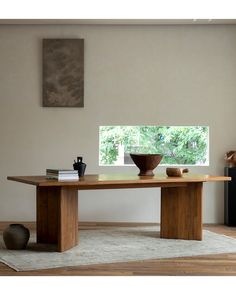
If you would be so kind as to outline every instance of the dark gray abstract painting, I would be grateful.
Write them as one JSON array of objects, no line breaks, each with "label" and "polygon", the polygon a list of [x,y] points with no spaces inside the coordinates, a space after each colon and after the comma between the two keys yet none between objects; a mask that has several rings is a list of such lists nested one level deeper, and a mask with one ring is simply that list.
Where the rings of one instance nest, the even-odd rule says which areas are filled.
[{"label": "dark gray abstract painting", "polygon": [[84,107],[84,39],[43,39],[43,106],[48,107]]}]

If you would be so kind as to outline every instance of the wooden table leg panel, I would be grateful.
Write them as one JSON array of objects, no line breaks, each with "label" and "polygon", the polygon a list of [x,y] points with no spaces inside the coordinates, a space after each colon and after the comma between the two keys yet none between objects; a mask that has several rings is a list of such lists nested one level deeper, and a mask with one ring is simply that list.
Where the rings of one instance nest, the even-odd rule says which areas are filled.
[{"label": "wooden table leg panel", "polygon": [[58,251],[62,252],[75,246],[78,242],[78,192],[76,188],[72,187],[37,187],[37,243],[48,243],[57,244]]},{"label": "wooden table leg panel", "polygon": [[58,250],[61,252],[71,248],[78,244],[78,192],[76,188],[63,187],[61,192],[60,199],[60,205],[59,203],[60,209],[60,216],[59,221],[60,219],[59,230],[59,237],[60,237],[58,246]]},{"label": "wooden table leg panel", "polygon": [[182,239],[191,240],[202,240],[202,183],[190,183],[185,186],[187,187],[165,188],[161,188],[161,234],[160,234],[162,238]]},{"label": "wooden table leg panel", "polygon": [[37,208],[36,212],[37,226],[37,243],[51,243],[53,244],[58,243],[58,215],[59,211],[58,210],[58,206],[60,194],[60,187],[37,187]]}]

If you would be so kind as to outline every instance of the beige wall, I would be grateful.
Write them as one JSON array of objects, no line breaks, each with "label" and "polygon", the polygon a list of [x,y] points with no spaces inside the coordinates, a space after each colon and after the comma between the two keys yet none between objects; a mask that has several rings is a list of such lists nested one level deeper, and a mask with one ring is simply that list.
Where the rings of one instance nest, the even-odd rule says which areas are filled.
[{"label": "beige wall", "polygon": [[[236,26],[128,26],[32,25],[26,26],[0,25],[0,214],[0,220],[35,220],[35,188],[27,185],[6,181],[6,175],[44,174],[47,167],[70,167],[76,155],[84,155],[84,161],[88,164],[87,173],[110,172],[137,172],[136,167],[98,167],[98,125],[144,125],[208,125],[210,129],[210,166],[191,168],[193,172],[222,174],[224,165],[223,156],[225,151],[236,148],[235,118],[236,96]],[[41,108],[42,86],[42,38],[85,38],[85,108]],[[143,190],[95,191],[80,192],[80,220],[127,221],[159,221],[160,211],[159,190],[151,189]],[[223,222],[223,183],[220,184],[206,184],[204,192],[204,222]],[[164,166],[155,170],[164,171]]]}]

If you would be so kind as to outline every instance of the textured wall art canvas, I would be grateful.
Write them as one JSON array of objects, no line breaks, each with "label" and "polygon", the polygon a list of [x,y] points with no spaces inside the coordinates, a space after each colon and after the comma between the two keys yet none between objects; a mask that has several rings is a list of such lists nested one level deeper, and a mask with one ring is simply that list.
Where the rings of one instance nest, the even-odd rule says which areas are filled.
[{"label": "textured wall art canvas", "polygon": [[43,107],[84,107],[84,39],[43,39]]}]

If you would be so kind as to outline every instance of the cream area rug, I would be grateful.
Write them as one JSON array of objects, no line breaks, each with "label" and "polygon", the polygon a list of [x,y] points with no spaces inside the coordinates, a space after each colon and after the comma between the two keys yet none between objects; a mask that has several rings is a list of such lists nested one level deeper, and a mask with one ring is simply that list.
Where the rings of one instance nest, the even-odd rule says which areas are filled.
[{"label": "cream area rug", "polygon": [[71,266],[77,266],[109,263],[135,261],[150,259],[157,259],[183,257],[212,254],[229,253],[236,253],[236,239],[204,230],[203,241],[160,239],[159,234],[160,228],[157,226],[149,226],[147,227],[117,227],[88,230],[79,230],[80,241],[79,245],[63,253],[54,252],[54,247],[35,243],[35,232],[31,232],[31,237],[26,250],[7,250],[1,235],[0,244],[0,261],[6,264],[17,271],[21,271],[53,268]]}]

